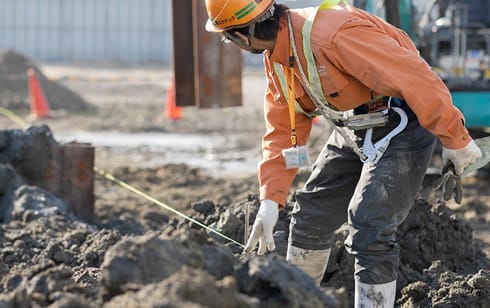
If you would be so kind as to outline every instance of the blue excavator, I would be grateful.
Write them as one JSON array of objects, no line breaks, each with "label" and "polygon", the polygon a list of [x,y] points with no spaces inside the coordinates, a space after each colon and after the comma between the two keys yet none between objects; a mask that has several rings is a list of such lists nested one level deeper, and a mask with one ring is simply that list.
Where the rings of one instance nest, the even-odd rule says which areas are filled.
[{"label": "blue excavator", "polygon": [[465,115],[466,127],[477,131],[490,129],[490,0],[431,0],[427,1],[405,0],[354,0],[354,5],[377,15],[407,32],[416,44],[423,58],[431,65],[448,87],[451,92],[454,103]]}]

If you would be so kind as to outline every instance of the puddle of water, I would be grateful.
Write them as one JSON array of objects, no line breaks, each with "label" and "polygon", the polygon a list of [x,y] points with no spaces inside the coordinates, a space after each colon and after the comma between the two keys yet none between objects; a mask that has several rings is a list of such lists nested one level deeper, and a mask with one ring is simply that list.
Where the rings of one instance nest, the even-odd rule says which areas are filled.
[{"label": "puddle of water", "polygon": [[211,176],[248,175],[256,173],[259,158],[255,150],[247,149],[239,151],[234,149],[229,152],[224,151],[225,137],[221,136],[207,136],[192,134],[148,133],[93,132],[83,131],[60,133],[56,134],[55,139],[63,143],[77,141],[75,142],[89,143],[96,147],[103,147],[115,155],[122,152],[135,155],[135,158],[142,167],[148,167],[172,163],[184,163],[191,166],[206,169]]},{"label": "puddle of water", "polygon": [[95,146],[102,146],[120,148],[129,148],[145,146],[156,150],[161,149],[190,150],[198,148],[202,149],[210,146],[216,140],[208,136],[185,134],[153,133],[130,133],[108,132],[83,132],[72,132],[64,134],[57,134],[56,139],[62,142],[69,142],[73,141],[90,143]]}]

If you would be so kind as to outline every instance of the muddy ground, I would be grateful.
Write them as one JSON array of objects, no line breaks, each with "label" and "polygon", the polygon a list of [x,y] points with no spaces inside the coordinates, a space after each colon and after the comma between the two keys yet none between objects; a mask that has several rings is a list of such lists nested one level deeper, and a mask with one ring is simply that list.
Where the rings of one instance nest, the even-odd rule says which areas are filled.
[{"label": "muddy ground", "polygon": [[[345,253],[342,242],[346,234],[345,227],[337,230],[335,248],[320,289],[300,271],[284,262],[289,214],[294,198],[294,186],[287,209],[281,211],[275,234],[278,250],[265,257],[242,256],[240,246],[200,227],[98,175],[95,179],[95,216],[93,221],[86,222],[72,214],[67,204],[52,194],[42,181],[33,181],[33,174],[51,157],[42,155],[70,141],[92,141],[95,146],[95,165],[165,204],[222,233],[239,243],[243,243],[247,208],[252,223],[258,207],[255,165],[260,158],[260,137],[264,130],[261,105],[264,82],[261,71],[250,69],[245,70],[243,107],[223,110],[201,110],[186,107],[182,120],[174,121],[164,117],[166,91],[171,80],[171,71],[162,67],[125,68],[115,67],[79,67],[56,65],[39,65],[47,80],[72,91],[84,100],[84,110],[58,106],[52,110],[52,118],[30,120],[26,98],[18,97],[12,110],[33,127],[22,131],[10,120],[0,116],[0,187],[0,307],[306,307],[349,307],[352,303],[352,258]],[[401,257],[397,302],[400,307],[490,307],[490,172],[486,169],[465,179],[465,196],[461,205],[438,202],[430,187],[435,176],[428,176],[409,216],[399,230]],[[313,157],[326,139],[326,128],[321,121],[313,130],[310,147]],[[302,185],[308,173],[306,169],[297,176],[295,187]],[[168,138],[174,146],[155,144],[152,138]],[[135,143],[128,135],[146,142]],[[0,107],[8,95],[3,92]],[[86,132],[97,132],[96,138]]]}]

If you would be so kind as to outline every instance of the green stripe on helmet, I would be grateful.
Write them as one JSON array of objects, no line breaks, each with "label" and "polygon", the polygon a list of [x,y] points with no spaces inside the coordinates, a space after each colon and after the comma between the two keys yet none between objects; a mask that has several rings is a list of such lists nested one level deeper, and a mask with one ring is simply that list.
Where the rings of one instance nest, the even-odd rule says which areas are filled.
[{"label": "green stripe on helmet", "polygon": [[246,16],[253,10],[257,7],[256,3],[253,1],[251,2],[243,8],[236,12],[235,15],[237,18],[239,20],[244,17]]}]

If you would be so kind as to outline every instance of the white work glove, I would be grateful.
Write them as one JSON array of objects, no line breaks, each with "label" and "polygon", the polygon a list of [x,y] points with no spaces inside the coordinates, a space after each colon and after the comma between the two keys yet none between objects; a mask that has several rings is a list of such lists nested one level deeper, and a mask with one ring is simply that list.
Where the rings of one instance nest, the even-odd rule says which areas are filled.
[{"label": "white work glove", "polygon": [[460,149],[448,149],[443,146],[442,149],[442,154],[443,164],[446,165],[449,161],[453,163],[456,175],[462,175],[464,168],[473,163],[482,156],[482,152],[473,139],[469,144],[464,147]]},{"label": "white work glove", "polygon": [[259,243],[258,255],[263,255],[267,249],[272,252],[276,247],[273,238],[273,230],[277,222],[279,209],[277,203],[271,200],[262,200],[261,204],[253,225],[251,234],[244,249],[244,253],[249,253],[253,251],[258,243]]},{"label": "white work glove", "polygon": [[444,166],[441,178],[435,183],[434,188],[435,190],[442,189],[442,198],[446,201],[450,200],[453,195],[456,203],[460,204],[462,200],[463,194],[462,182],[460,176],[466,167],[474,162],[482,156],[482,152],[476,143],[472,140],[468,145],[460,149],[448,149],[444,147],[442,149],[442,157]]}]

